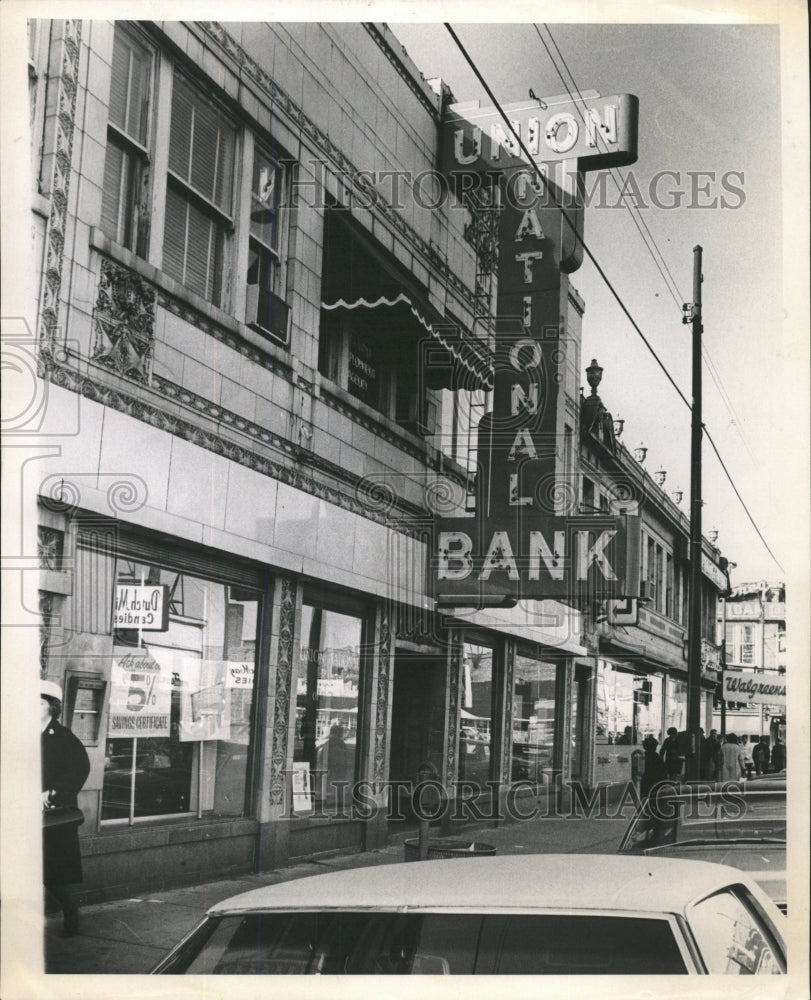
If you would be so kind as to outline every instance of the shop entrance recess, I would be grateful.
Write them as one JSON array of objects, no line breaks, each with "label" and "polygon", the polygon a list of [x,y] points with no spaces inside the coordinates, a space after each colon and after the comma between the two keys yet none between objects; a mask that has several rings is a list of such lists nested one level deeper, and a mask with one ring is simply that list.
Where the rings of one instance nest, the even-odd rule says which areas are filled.
[{"label": "shop entrance recess", "polygon": [[[445,711],[445,659],[439,654],[434,656],[398,650],[395,655],[392,709],[390,767],[389,777],[392,782],[409,782],[416,781],[422,767],[427,763],[436,768],[437,773],[441,773]],[[390,795],[399,797],[392,802],[391,816],[402,815],[406,819],[390,819],[390,833],[395,833],[405,825],[416,825],[408,791],[398,791],[395,786]]]}]

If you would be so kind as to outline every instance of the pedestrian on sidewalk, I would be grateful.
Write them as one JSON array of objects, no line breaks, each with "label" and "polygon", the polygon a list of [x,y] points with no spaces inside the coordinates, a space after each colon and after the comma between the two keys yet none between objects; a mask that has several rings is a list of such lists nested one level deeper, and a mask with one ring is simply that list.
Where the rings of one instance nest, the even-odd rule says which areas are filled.
[{"label": "pedestrian on sidewalk", "polygon": [[664,762],[668,778],[676,779],[680,776],[684,759],[679,755],[679,746],[678,731],[674,726],[667,729],[667,737],[663,742],[660,750],[660,754]]},{"label": "pedestrian on sidewalk", "polygon": [[777,737],[771,752],[771,767],[772,771],[777,772],[782,771],[786,766],[786,760],[785,745]]},{"label": "pedestrian on sidewalk", "polygon": [[654,786],[668,777],[665,763],[657,751],[658,741],[654,736],[650,735],[644,739],[642,744],[644,751],[644,769],[640,783],[640,792],[643,799],[650,794]]},{"label": "pedestrian on sidewalk", "polygon": [[743,753],[747,779],[751,778],[754,771],[754,763],[752,755],[752,748],[749,742],[748,735],[745,734],[741,736],[741,748]]},{"label": "pedestrian on sidewalk", "polygon": [[768,772],[771,753],[768,742],[768,737],[762,735],[753,749],[752,754],[756,772],[757,776]]},{"label": "pedestrian on sidewalk", "polygon": [[83,879],[78,829],[83,818],[78,808],[77,797],[89,774],[90,764],[84,746],[72,732],[57,721],[62,709],[62,689],[53,681],[41,680],[40,684],[41,704],[41,761],[43,828],[43,881],[45,888],[59,903],[63,913],[63,924],[66,937],[78,933],[79,909],[72,887]]},{"label": "pedestrian on sidewalk", "polygon": [[746,777],[744,756],[736,734],[729,733],[721,750],[721,768],[720,781],[734,781]]}]

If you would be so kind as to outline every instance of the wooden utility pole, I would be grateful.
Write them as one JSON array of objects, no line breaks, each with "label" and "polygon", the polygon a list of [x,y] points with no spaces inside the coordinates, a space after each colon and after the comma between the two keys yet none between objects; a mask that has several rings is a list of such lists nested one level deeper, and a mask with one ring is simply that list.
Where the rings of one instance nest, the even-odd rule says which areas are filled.
[{"label": "wooden utility pole", "polygon": [[690,750],[686,763],[686,777],[691,780],[700,780],[701,670],[702,579],[702,402],[701,336],[703,332],[701,287],[702,281],[702,247],[694,246],[693,299],[690,311],[692,326],[692,413],[691,456],[690,582],[688,626],[688,697],[687,726],[690,739]]}]

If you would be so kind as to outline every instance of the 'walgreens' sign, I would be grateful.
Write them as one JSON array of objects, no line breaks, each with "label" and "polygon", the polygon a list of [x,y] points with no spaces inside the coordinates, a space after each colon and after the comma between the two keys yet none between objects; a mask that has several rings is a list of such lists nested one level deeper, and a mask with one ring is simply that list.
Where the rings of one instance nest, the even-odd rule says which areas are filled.
[{"label": "'walgreens' sign", "polygon": [[782,706],[786,706],[786,683],[782,677],[750,671],[743,672],[732,672],[726,671],[723,676],[723,696],[725,701]]}]

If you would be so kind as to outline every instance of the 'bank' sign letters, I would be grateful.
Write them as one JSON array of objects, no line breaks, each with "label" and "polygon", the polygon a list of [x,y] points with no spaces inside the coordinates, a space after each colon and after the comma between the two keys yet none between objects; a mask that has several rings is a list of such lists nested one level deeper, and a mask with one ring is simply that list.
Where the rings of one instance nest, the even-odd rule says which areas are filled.
[{"label": "'bank' sign letters", "polygon": [[525,598],[544,598],[573,599],[579,596],[595,600],[623,596],[634,588],[630,581],[638,564],[639,544],[639,517],[601,515],[565,518],[548,515],[529,518],[517,517],[494,528],[487,521],[474,518],[444,518],[437,521],[434,534],[432,573],[436,581],[436,595],[440,603],[460,605],[497,603],[500,596],[508,603]]}]

